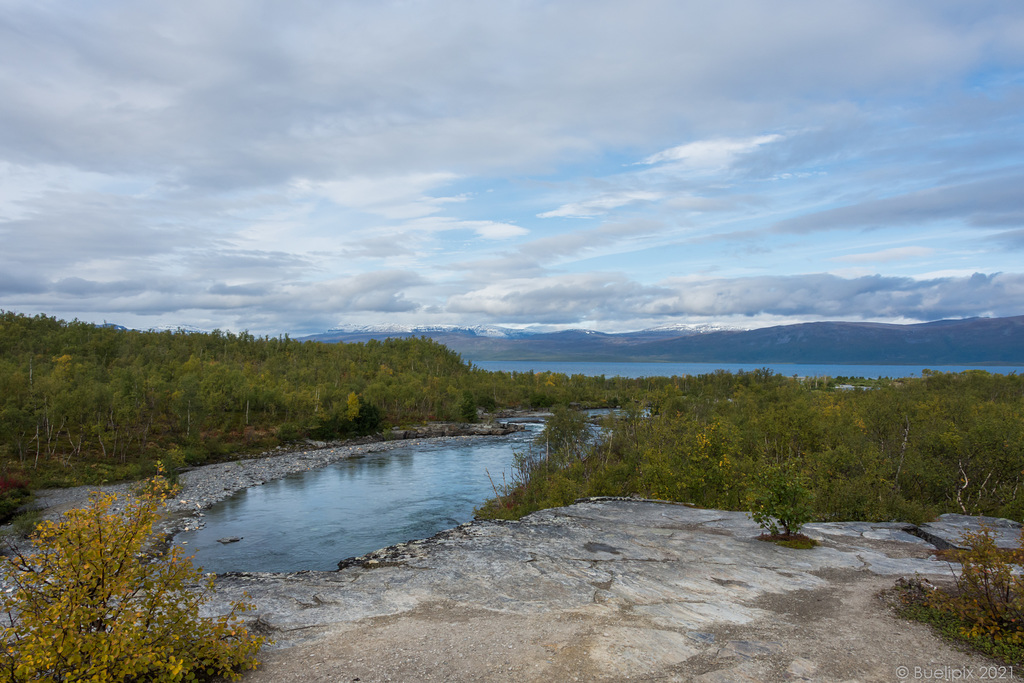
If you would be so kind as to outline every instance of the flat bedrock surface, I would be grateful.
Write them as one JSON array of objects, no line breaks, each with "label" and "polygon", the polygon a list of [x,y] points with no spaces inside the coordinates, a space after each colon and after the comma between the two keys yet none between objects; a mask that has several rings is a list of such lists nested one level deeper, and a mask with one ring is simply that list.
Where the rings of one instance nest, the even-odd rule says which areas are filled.
[{"label": "flat bedrock surface", "polygon": [[[973,667],[975,679],[990,660],[959,652],[930,633],[928,627],[896,619],[880,593],[901,576],[924,575],[937,584],[951,579],[951,566],[935,557],[935,546],[898,523],[836,523],[807,525],[804,532],[822,542],[812,550],[794,550],[757,540],[761,530],[745,513],[696,509],[651,501],[596,499],[533,514],[517,522],[473,522],[425,540],[394,546],[344,563],[342,571],[287,574],[228,574],[218,578],[218,600],[240,599],[245,591],[256,605],[255,626],[278,640],[261,669],[246,676],[249,681],[346,681],[499,680],[506,681],[674,680],[723,681],[829,680],[897,681],[904,665],[912,680],[938,668]],[[956,542],[964,531],[986,522],[1014,541],[1019,530],[1013,522],[948,515],[924,529],[924,537]]]}]

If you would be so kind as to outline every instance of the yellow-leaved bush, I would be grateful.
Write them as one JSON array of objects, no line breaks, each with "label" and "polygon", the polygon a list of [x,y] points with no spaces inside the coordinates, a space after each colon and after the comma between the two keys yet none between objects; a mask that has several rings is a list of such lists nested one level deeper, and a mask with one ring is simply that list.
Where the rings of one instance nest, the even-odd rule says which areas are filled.
[{"label": "yellow-leaved bush", "polygon": [[194,681],[216,676],[238,679],[242,670],[256,667],[256,653],[266,639],[252,635],[239,622],[239,615],[253,607],[235,602],[228,613],[214,618],[200,616],[200,608],[210,599],[214,576],[204,576],[177,547],[161,554],[146,550],[159,505],[169,491],[163,479],[157,477],[143,494],[125,499],[122,511],[115,511],[116,496],[104,494],[94,495],[87,508],[69,511],[59,522],[42,522],[32,540],[34,552],[4,557],[2,572],[7,591],[1,601],[6,614],[0,653],[0,681]]},{"label": "yellow-leaved bush", "polygon": [[961,564],[961,573],[956,578],[956,592],[935,591],[930,600],[931,606],[953,612],[966,625],[960,630],[965,637],[984,637],[993,642],[1003,642],[1019,645],[1024,643],[1024,577],[1020,573],[1024,560],[1024,529],[1017,548],[1005,549],[997,546],[991,530],[983,526],[980,531],[965,533],[960,541],[968,548],[950,552],[953,559]]}]

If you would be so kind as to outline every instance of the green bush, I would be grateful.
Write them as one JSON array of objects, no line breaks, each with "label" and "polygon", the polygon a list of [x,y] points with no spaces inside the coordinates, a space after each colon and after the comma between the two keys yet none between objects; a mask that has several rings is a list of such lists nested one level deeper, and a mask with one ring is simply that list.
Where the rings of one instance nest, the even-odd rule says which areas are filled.
[{"label": "green bush", "polygon": [[780,465],[768,465],[756,475],[751,500],[751,517],[772,536],[782,534],[789,536],[797,534],[802,526],[813,519],[813,510],[811,504],[811,494],[802,477],[794,468]]},{"label": "green bush", "polygon": [[549,395],[545,393],[535,392],[530,395],[528,401],[530,406],[536,409],[548,408],[555,404],[555,400]]},{"label": "green bush", "polygon": [[250,607],[236,603],[228,614],[213,619],[198,616],[213,587],[213,577],[204,577],[177,548],[159,557],[145,551],[159,505],[168,489],[162,477],[152,480],[147,494],[127,499],[121,512],[114,511],[116,496],[96,495],[85,509],[69,511],[61,521],[40,523],[33,539],[34,552],[4,558],[0,572],[13,590],[2,597],[2,609],[9,614],[10,624],[3,627],[0,655],[0,681],[196,681],[219,675],[237,680],[239,670],[256,667],[255,655],[265,639],[251,635],[237,623],[238,615]]},{"label": "green bush", "polygon": [[40,510],[27,510],[10,519],[10,532],[17,537],[26,539],[31,537],[42,518]]},{"label": "green bush", "polygon": [[27,481],[23,479],[7,475],[0,475],[0,523],[6,523],[14,517],[18,510],[31,496]]},{"label": "green bush", "polygon": [[303,432],[298,424],[291,422],[281,424],[278,428],[276,436],[283,443],[288,443],[297,441],[303,437]]}]

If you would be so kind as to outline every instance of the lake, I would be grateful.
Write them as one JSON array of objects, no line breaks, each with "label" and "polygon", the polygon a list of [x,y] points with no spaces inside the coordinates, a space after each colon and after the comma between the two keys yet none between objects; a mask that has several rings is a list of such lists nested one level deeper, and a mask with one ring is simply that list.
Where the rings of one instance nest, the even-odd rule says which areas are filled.
[{"label": "lake", "polygon": [[[194,562],[208,572],[248,571],[291,572],[302,570],[334,571],[339,561],[397,543],[425,538],[473,519],[474,509],[494,495],[490,479],[499,487],[508,475],[514,449],[524,448],[542,427],[541,423],[527,424],[527,430],[505,437],[475,437],[433,442],[422,442],[376,454],[342,460],[320,469],[304,472],[246,489],[204,511],[205,529],[179,533],[173,541],[195,557]],[[222,544],[217,540],[228,537],[242,537],[240,542]]]},{"label": "lake", "polygon": [[1024,366],[977,366],[954,365],[948,366],[902,365],[798,364],[770,363],[751,364],[735,363],[697,363],[601,362],[519,361],[470,361],[481,370],[515,372],[548,371],[570,375],[578,374],[587,376],[624,377],[630,378],[711,374],[718,370],[733,372],[743,371],[749,372],[764,368],[785,376],[814,377],[836,377],[893,378],[920,377],[923,368],[943,372],[960,372],[976,368],[999,375],[1024,372]]}]

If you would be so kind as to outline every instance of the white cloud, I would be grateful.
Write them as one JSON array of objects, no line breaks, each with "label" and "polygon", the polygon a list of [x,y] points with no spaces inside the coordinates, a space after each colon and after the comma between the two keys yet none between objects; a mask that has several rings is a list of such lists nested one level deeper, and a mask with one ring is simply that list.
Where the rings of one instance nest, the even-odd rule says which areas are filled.
[{"label": "white cloud", "polygon": [[834,257],[830,260],[853,263],[883,263],[921,258],[926,257],[934,253],[935,249],[928,247],[910,246],[908,247],[896,247],[868,253],[850,254]]},{"label": "white cloud", "polygon": [[663,198],[659,192],[635,190],[602,195],[595,198],[563,205],[556,209],[538,214],[539,218],[570,217],[591,217],[605,214],[616,208],[641,202],[653,202]]},{"label": "white cloud", "polygon": [[447,311],[498,320],[543,322],[551,324],[570,324],[585,320],[618,322],[630,320],[723,319],[738,316],[784,319],[927,320],[983,314],[1001,316],[1018,314],[1017,296],[1024,290],[1024,276],[996,274],[922,279],[873,276],[846,279],[827,274],[723,279],[685,278],[670,280],[646,286],[617,274],[592,273],[516,280],[508,279],[449,298]]},{"label": "white cloud", "polygon": [[447,172],[434,172],[374,177],[362,176],[342,180],[320,181],[301,179],[291,182],[295,192],[299,197],[325,197],[341,207],[365,211],[390,219],[412,219],[434,214],[440,211],[445,204],[465,200],[461,197],[435,197],[426,195],[430,190],[449,184],[458,178],[455,174]]},{"label": "white cloud", "polygon": [[730,167],[739,156],[752,152],[761,146],[783,139],[783,135],[771,134],[739,139],[723,138],[705,140],[688,143],[667,149],[647,157],[638,163],[646,165],[669,163],[687,170],[708,172],[722,170]]},{"label": "white cloud", "polygon": [[480,237],[490,240],[505,240],[526,235],[529,231],[519,226],[505,223],[500,223],[488,221],[462,221],[461,226],[473,229]]}]

